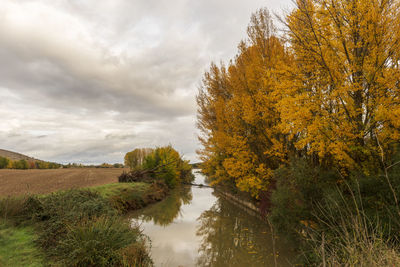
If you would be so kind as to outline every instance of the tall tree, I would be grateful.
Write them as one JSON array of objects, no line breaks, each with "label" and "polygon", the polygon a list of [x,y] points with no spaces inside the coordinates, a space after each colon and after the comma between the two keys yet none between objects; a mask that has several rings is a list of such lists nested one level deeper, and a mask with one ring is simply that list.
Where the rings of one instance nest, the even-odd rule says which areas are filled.
[{"label": "tall tree", "polygon": [[129,167],[132,170],[140,168],[143,166],[145,158],[154,151],[150,148],[137,148],[130,152],[126,153],[125,157],[124,158],[125,165]]},{"label": "tall tree", "polygon": [[278,127],[280,119],[276,104],[282,94],[277,91],[281,72],[280,67],[290,64],[291,59],[282,42],[274,35],[275,31],[270,14],[267,9],[259,9],[252,17],[248,29],[248,40],[240,43],[238,56],[229,65],[227,70],[223,65],[219,68],[213,64],[209,72],[205,74],[203,84],[197,99],[199,107],[198,124],[203,135],[199,138],[205,148],[200,153],[205,164],[205,170],[215,182],[231,181],[242,190],[250,192],[256,197],[260,190],[267,190],[269,186],[272,170],[276,168],[285,160],[287,153],[285,138],[280,132]]},{"label": "tall tree", "polygon": [[335,162],[344,169],[361,168],[367,171],[373,168],[368,165],[385,150],[387,160],[393,152],[393,143],[398,142],[400,125],[399,84],[400,26],[399,0],[297,0],[295,10],[286,18],[287,34],[296,62],[294,69],[287,76],[283,85],[287,90],[286,97],[282,99],[279,105],[283,123],[282,128],[284,132],[298,138],[296,142],[297,147],[313,154],[321,161]]}]

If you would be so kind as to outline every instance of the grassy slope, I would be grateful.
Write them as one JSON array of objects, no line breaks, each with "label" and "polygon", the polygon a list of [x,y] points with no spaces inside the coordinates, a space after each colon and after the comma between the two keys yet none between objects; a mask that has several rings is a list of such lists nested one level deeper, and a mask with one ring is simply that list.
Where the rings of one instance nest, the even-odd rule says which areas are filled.
[{"label": "grassy slope", "polygon": [[[16,227],[11,224],[9,224],[0,218],[0,267],[5,266],[44,266],[43,261],[44,256],[40,249],[36,247],[34,241],[36,237],[32,226]],[[150,185],[145,183],[114,183],[88,188],[91,190],[97,191],[104,197],[110,199],[126,194],[138,200],[143,200],[147,196],[146,192],[149,192]],[[144,204],[148,204],[145,201]]]}]

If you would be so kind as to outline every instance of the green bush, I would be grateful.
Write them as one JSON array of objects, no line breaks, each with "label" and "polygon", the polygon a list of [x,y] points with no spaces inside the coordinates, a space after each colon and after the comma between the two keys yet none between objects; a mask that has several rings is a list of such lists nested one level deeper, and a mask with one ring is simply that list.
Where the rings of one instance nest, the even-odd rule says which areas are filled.
[{"label": "green bush", "polygon": [[98,193],[88,190],[70,190],[65,192],[54,193],[42,198],[32,197],[27,201],[28,210],[30,211],[30,216],[35,220],[41,222],[41,229],[38,241],[41,246],[49,250],[50,254],[54,253],[53,249],[64,236],[67,232],[66,225],[80,221],[83,219],[89,219],[96,218],[103,215],[112,216],[116,215],[117,211],[112,208],[109,201],[102,197]]},{"label": "green bush", "polygon": [[337,179],[337,175],[333,172],[310,166],[306,161],[302,160],[294,159],[291,164],[275,171],[274,176],[277,181],[276,188],[272,194],[271,200],[272,206],[270,214],[270,219],[278,233],[285,235],[287,237],[297,239],[299,234],[303,229],[307,225],[313,220],[312,210],[315,203],[321,201],[325,196],[329,194],[335,186]]},{"label": "green bush", "polygon": [[163,181],[167,184],[169,188],[173,188],[182,183],[187,183],[193,181],[194,177],[191,171],[192,168],[188,161],[183,160],[178,152],[170,146],[164,147],[159,147],[155,149],[152,153],[147,156],[144,160],[143,169],[154,170],[152,174],[154,179],[159,179]]},{"label": "green bush", "polygon": [[123,213],[124,213],[130,210],[135,210],[141,208],[148,205],[148,204],[156,202],[164,199],[168,192],[168,187],[164,183],[160,182],[155,182],[149,186],[149,187],[145,192],[141,192],[136,189],[138,188],[125,188],[119,191],[119,193],[114,195],[109,198],[114,208],[118,210]]},{"label": "green bush", "polygon": [[112,166],[115,168],[124,168],[124,164],[116,163],[115,162]]},{"label": "green bush", "polygon": [[0,157],[0,169],[4,169],[8,167],[9,161],[9,159],[4,157]]},{"label": "green bush", "polygon": [[[115,217],[102,217],[95,219],[86,219],[77,224],[68,225],[68,231],[57,247],[58,255],[66,266],[121,266],[124,262],[131,266],[135,263],[140,262],[150,262],[145,244],[142,239],[142,235],[137,228],[132,229],[128,223]],[[127,257],[128,253],[128,247],[132,248],[135,247],[134,257]]]}]

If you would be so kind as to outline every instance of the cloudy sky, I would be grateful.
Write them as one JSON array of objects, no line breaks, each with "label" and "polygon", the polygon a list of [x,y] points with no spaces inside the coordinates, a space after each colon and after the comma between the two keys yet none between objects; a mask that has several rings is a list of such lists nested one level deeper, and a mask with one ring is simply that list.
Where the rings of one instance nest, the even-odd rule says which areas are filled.
[{"label": "cloudy sky", "polygon": [[137,147],[148,147],[171,144],[188,159],[196,160],[195,150],[199,148],[195,126],[196,110],[195,97],[202,75],[212,61],[227,61],[235,55],[238,42],[245,37],[245,32],[251,13],[262,6],[276,12],[290,8],[291,0],[69,0],[0,0],[0,148],[23,153],[40,159],[65,163],[70,162],[89,163],[122,162],[125,153]]}]

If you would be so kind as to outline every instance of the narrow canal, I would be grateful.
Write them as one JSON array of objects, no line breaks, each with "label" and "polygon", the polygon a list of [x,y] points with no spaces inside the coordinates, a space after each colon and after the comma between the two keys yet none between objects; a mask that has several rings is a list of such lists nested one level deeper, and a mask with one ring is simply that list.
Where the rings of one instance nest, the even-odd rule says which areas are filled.
[{"label": "narrow canal", "polygon": [[[191,266],[214,266],[218,267],[235,266],[240,267],[263,266],[275,266],[275,259],[278,266],[292,266],[290,262],[291,254],[289,249],[276,237],[274,247],[272,236],[268,225],[237,207],[219,195],[211,188],[187,186],[173,192],[165,200],[132,214],[132,222],[140,224],[145,234],[149,236],[152,244],[151,255],[155,265],[164,267]],[[204,183],[204,175],[195,172],[196,184]]]}]

